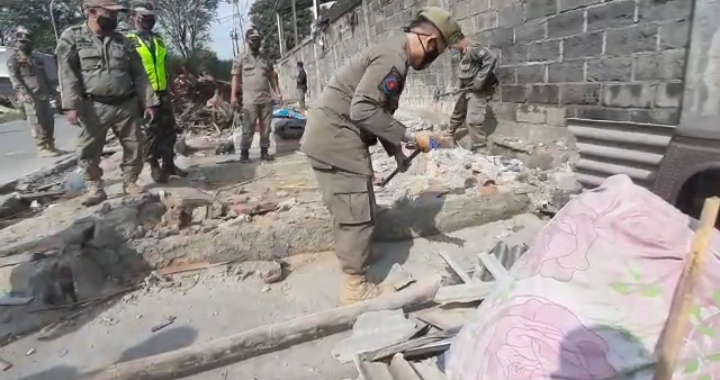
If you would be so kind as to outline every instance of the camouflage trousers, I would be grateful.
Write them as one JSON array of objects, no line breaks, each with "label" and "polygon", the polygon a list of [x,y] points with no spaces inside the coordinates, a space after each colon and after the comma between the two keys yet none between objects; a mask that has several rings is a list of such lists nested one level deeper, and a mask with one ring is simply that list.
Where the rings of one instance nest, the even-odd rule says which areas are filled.
[{"label": "camouflage trousers", "polygon": [[486,145],[487,141],[487,134],[484,128],[488,103],[492,97],[492,93],[483,92],[479,93],[471,92],[467,92],[461,94],[455,105],[453,112],[450,119],[450,124],[449,128],[451,132],[455,132],[465,124],[469,139],[465,139],[468,146],[462,146],[466,149],[472,150]]},{"label": "camouflage trousers", "polygon": [[170,96],[168,92],[159,92],[158,96],[160,100],[160,104],[155,118],[145,125],[145,134],[146,142],[144,148],[144,157],[146,161],[154,160],[173,161],[175,154],[174,149],[177,139],[177,130]]},{"label": "camouflage trousers", "polygon": [[142,158],[143,136],[141,127],[142,115],[138,99],[134,97],[118,105],[111,105],[85,100],[79,111],[81,131],[77,143],[78,164],[84,169],[85,179],[89,181],[100,181],[102,177],[102,171],[99,165],[103,149],[106,142],[109,128],[113,131],[123,149],[123,155],[121,167],[126,177],[136,177],[140,174],[143,164]]},{"label": "camouflage trousers", "polygon": [[54,146],[54,114],[50,102],[47,100],[40,100],[32,102],[24,102],[23,107],[28,123],[31,129],[31,133],[38,147],[50,147]]}]

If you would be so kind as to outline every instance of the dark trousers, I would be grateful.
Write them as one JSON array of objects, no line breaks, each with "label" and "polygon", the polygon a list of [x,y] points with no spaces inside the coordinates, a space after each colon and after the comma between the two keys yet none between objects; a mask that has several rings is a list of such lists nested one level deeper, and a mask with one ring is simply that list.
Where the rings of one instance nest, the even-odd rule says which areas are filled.
[{"label": "dark trousers", "polygon": [[155,118],[145,125],[146,142],[144,152],[145,160],[149,162],[152,160],[156,161],[161,160],[166,163],[173,160],[175,155],[174,148],[177,138],[177,130],[170,96],[168,92],[160,92],[158,95],[160,99],[160,105]]}]

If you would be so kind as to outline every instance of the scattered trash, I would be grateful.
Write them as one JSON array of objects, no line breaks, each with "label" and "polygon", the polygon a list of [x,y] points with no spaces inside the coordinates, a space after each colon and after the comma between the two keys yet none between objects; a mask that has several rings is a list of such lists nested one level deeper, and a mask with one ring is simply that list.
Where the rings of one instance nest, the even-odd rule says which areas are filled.
[{"label": "scattered trash", "polygon": [[168,326],[169,326],[175,322],[176,318],[175,316],[169,316],[166,321],[157,325],[152,327],[150,331],[154,333]]},{"label": "scattered trash", "polygon": [[26,356],[28,356],[32,355],[36,352],[35,348],[32,348],[26,352]]}]

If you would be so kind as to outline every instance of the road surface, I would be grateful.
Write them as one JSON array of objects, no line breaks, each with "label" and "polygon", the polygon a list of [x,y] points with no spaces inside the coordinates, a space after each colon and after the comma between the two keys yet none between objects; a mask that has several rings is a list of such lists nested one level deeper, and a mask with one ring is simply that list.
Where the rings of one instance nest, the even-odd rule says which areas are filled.
[{"label": "road surface", "polygon": [[[36,148],[28,126],[25,120],[19,120],[0,124],[0,179],[0,185],[4,184],[51,165],[63,157],[51,157],[37,158],[36,153]],[[58,116],[55,121],[55,135],[57,148],[69,152],[75,152],[75,140],[79,130],[68,123],[64,116]]]}]

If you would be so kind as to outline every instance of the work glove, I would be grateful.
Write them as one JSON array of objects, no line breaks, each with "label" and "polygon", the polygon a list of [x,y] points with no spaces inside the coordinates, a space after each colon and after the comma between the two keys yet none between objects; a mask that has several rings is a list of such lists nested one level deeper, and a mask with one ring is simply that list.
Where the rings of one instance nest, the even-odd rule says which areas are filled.
[{"label": "work glove", "polygon": [[414,144],[416,148],[420,150],[424,153],[426,153],[434,149],[439,148],[439,138],[435,134],[424,132],[419,132],[414,135]]},{"label": "work glove", "polygon": [[411,163],[407,158],[402,149],[402,147],[398,146],[397,145],[396,150],[394,156],[396,163],[398,171],[402,173],[406,172],[410,166]]}]

